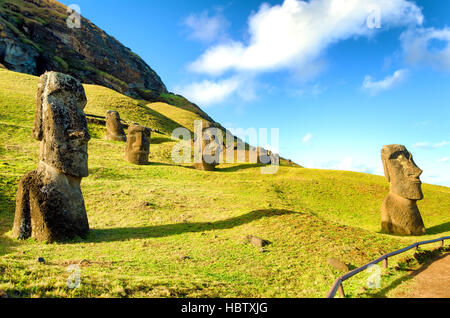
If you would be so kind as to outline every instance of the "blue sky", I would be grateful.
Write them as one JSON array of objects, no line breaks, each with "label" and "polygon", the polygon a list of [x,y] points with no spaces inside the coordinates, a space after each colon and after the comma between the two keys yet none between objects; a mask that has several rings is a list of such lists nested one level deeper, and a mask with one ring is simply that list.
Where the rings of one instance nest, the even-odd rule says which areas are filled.
[{"label": "blue sky", "polygon": [[280,155],[307,167],[340,169],[382,174],[380,152],[383,144],[402,143],[413,153],[416,163],[425,171],[421,178],[425,182],[450,186],[450,1],[430,0],[325,0],[302,1],[298,0],[273,1],[214,1],[82,0],[62,1],[63,4],[78,4],[83,15],[137,53],[160,75],[170,91],[181,93],[196,103],[217,121],[229,128],[280,128]]}]

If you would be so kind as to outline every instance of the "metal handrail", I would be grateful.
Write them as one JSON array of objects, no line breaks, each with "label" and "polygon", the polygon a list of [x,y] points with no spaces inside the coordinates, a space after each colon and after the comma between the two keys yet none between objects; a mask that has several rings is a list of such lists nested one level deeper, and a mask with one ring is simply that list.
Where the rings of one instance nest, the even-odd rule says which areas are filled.
[{"label": "metal handrail", "polygon": [[447,236],[436,239],[425,241],[415,243],[409,246],[399,250],[386,254],[375,260],[363,266],[353,270],[342,276],[337,278],[327,295],[326,298],[334,298],[337,291],[339,290],[340,295],[345,298],[344,290],[342,284],[344,281],[363,271],[369,267],[370,265],[374,265],[382,261],[383,261],[384,268],[388,268],[388,258],[405,252],[411,249],[416,248],[416,249],[421,245],[433,243],[441,241],[441,246],[444,246],[444,240],[450,240],[450,236]]}]

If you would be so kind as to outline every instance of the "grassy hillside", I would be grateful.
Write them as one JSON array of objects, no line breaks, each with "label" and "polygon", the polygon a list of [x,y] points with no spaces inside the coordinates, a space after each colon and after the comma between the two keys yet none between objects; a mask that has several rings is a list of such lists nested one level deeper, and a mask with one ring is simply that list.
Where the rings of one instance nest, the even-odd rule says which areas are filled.
[{"label": "grassy hillside", "polygon": [[[93,137],[89,144],[89,160],[90,176],[84,179],[82,185],[91,231],[87,241],[77,240],[61,244],[50,244],[14,240],[9,237],[14,215],[15,195],[19,179],[27,172],[35,169],[38,158],[38,142],[31,138],[37,78],[0,69],[0,289],[15,297],[57,296],[76,297],[323,297],[336,278],[342,274],[328,265],[328,257],[339,258],[353,268],[364,264],[383,254],[413,242],[450,234],[450,188],[424,184],[425,199],[419,204],[429,234],[421,237],[397,237],[380,233],[380,205],[389,188],[385,178],[360,173],[306,169],[283,166],[276,175],[261,175],[259,166],[250,164],[224,164],[215,172],[203,172],[171,164],[170,152],[174,142],[166,135],[152,134],[151,165],[136,166],[123,161],[124,143],[103,140],[104,126],[90,125]],[[85,85],[89,103],[85,112],[102,115],[109,109],[117,109],[125,120],[140,122],[158,130],[167,131],[178,125],[189,126],[195,115],[170,106],[133,100],[103,87]],[[406,276],[407,272],[390,268],[383,276],[381,290],[377,290],[379,296],[389,295],[393,287]],[[81,263],[82,287],[74,290],[66,288],[67,265]],[[346,292],[351,296],[368,296],[363,289],[368,275],[362,274],[345,283]],[[272,242],[262,251],[244,242],[245,235],[256,235]],[[37,263],[37,257],[45,257],[46,264]],[[400,257],[390,261],[392,267]]]}]

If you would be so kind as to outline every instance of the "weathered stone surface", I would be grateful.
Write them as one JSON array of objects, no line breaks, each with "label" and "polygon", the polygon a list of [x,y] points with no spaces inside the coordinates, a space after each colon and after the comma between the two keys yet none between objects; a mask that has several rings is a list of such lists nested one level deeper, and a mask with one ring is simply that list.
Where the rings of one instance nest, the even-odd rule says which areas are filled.
[{"label": "weathered stone surface", "polygon": [[328,264],[334,268],[340,271],[344,272],[348,272],[349,270],[348,266],[346,264],[339,260],[335,258],[332,257],[328,259]]},{"label": "weathered stone surface", "polygon": [[261,248],[269,244],[269,242],[261,238],[256,236],[248,235],[247,237],[246,235],[246,240],[251,244],[256,247]]},{"label": "weathered stone surface", "polygon": [[126,147],[125,152],[125,160],[131,163],[139,165],[143,165],[148,164],[148,159],[150,150],[151,134],[151,129],[149,128],[134,124],[131,124],[128,129],[128,135]]},{"label": "weathered stone surface", "polygon": [[16,198],[16,208],[13,232],[13,236],[20,239],[33,238],[40,241],[59,241],[79,236],[84,238],[88,235],[89,227],[83,197],[80,186],[82,177],[88,176],[88,163],[87,144],[90,139],[85,116],[83,110],[87,101],[82,85],[71,76],[53,72],[48,72],[41,76],[37,96],[37,103],[33,133],[34,137],[40,141],[40,161],[37,169],[25,175],[20,181]]},{"label": "weathered stone surface", "polygon": [[[221,146],[217,141],[215,136],[219,134],[220,130],[216,127],[213,127],[209,125],[205,125],[202,129],[202,138],[195,137],[195,147],[201,162],[194,162],[194,168],[199,170],[208,171],[215,171],[216,167],[220,162],[220,158]],[[196,160],[198,158],[193,158]]]},{"label": "weathered stone surface", "polygon": [[121,141],[125,141],[127,140],[126,135],[122,126],[119,113],[116,111],[108,110],[106,114],[106,133],[105,138],[108,140]]},{"label": "weathered stone surface", "polygon": [[381,212],[381,216],[382,230],[388,233],[402,235],[422,235],[426,232],[424,224],[417,205],[417,201],[423,199],[420,177],[423,171],[417,167],[411,155],[404,145],[389,145],[382,148],[382,160],[386,177],[390,184],[390,192],[385,199],[382,205]]}]

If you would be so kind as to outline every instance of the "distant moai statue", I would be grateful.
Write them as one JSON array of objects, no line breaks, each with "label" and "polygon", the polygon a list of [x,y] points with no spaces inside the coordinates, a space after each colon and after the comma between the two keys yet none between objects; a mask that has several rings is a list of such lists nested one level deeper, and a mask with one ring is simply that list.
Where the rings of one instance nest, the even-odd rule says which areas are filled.
[{"label": "distant moai statue", "polygon": [[40,141],[40,161],[36,170],[25,175],[20,181],[16,198],[16,206],[13,233],[14,238],[25,239],[30,237],[39,241],[61,241],[77,237],[86,238],[89,231],[89,226],[83,197],[80,186],[82,178],[88,176],[88,155],[87,150],[90,137],[87,126],[87,121],[83,110],[87,102],[84,89],[80,82],[68,75],[54,72],[48,72],[41,76],[37,94],[37,102],[33,134],[34,138]]},{"label": "distant moai statue", "polygon": [[202,134],[199,136],[195,135],[194,141],[195,145],[194,149],[197,153],[197,156],[193,156],[198,158],[200,162],[194,162],[194,168],[199,170],[210,171],[214,171],[216,167],[220,162],[220,154],[223,148],[220,141],[217,140],[218,136],[220,132],[218,128],[208,123],[203,123],[203,126],[201,130]]},{"label": "distant moai statue", "polygon": [[422,235],[426,232],[424,224],[417,205],[417,201],[423,199],[420,177],[423,171],[414,163],[411,153],[402,145],[390,145],[382,147],[382,159],[385,175],[390,184],[390,192],[385,199],[382,205],[381,214],[382,230],[388,233],[402,235]]},{"label": "distant moai statue", "polygon": [[149,163],[148,159],[150,150],[151,134],[151,130],[150,128],[135,124],[131,124],[128,129],[128,134],[125,152],[125,160],[131,163],[138,165],[145,165]]},{"label": "distant moai statue", "polygon": [[257,150],[257,163],[260,164],[271,164],[272,160],[271,155],[272,157],[272,155],[271,151],[269,151],[261,147],[258,147]]},{"label": "distant moai statue", "polygon": [[124,143],[127,139],[126,135],[122,126],[120,116],[118,112],[116,111],[108,110],[106,114],[106,129],[107,129],[105,137],[108,140],[120,141],[124,141]]}]

